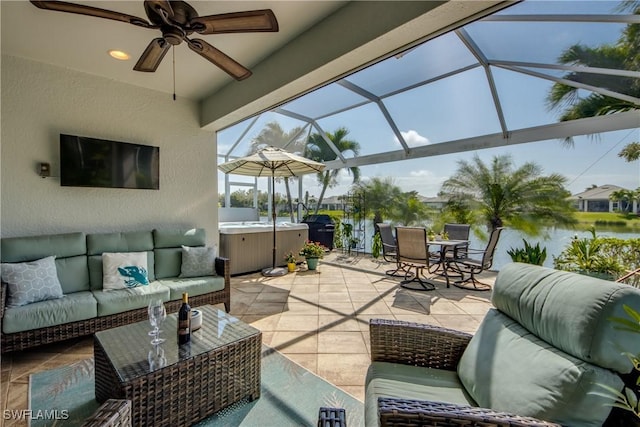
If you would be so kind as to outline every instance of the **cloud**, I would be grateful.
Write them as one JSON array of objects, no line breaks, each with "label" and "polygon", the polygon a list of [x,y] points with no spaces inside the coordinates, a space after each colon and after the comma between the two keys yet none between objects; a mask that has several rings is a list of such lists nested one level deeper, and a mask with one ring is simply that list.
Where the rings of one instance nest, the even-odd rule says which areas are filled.
[{"label": "cloud", "polygon": [[[428,138],[421,135],[415,130],[410,130],[406,132],[401,131],[402,136],[409,147],[426,145],[430,143]],[[396,136],[394,139],[395,143],[399,145],[401,143]]]}]

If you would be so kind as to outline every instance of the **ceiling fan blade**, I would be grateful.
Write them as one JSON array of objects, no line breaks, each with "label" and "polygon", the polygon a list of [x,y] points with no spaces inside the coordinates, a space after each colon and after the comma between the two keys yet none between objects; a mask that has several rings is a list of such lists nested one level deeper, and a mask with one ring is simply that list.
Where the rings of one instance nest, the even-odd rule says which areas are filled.
[{"label": "ceiling fan blade", "polygon": [[118,12],[62,1],[39,1],[31,0],[32,4],[41,9],[64,12],[109,19],[120,21],[147,28],[158,28],[142,18]]},{"label": "ceiling fan blade", "polygon": [[246,32],[277,32],[279,28],[277,20],[272,10],[268,9],[258,10],[228,13],[206,16],[196,17],[191,20],[190,24],[193,30],[201,34],[239,33]]},{"label": "ceiling fan blade", "polygon": [[190,48],[197,53],[220,68],[239,81],[248,78],[252,74],[250,70],[246,68],[222,52],[201,39],[189,39],[185,38]]},{"label": "ceiling fan blade", "polygon": [[156,38],[151,41],[137,62],[133,69],[136,71],[147,72],[155,72],[171,45],[162,38]]}]

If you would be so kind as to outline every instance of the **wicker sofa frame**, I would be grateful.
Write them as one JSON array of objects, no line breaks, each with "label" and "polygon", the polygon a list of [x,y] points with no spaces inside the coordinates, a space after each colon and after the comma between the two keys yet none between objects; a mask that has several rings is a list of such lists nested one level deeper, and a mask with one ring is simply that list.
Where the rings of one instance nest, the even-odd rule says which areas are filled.
[{"label": "wicker sofa frame", "polygon": [[[472,336],[463,332],[431,325],[392,320],[370,319],[371,361],[396,363],[455,371],[459,361]],[[396,426],[450,426],[454,427],[467,426],[500,427],[510,426],[533,427],[560,427],[560,425],[528,417],[494,411],[490,409],[437,402],[389,398],[378,398],[379,423],[381,427]]]},{"label": "wicker sofa frame", "polygon": [[[0,347],[2,353],[17,351],[78,337],[91,335],[95,332],[144,320],[148,317],[147,308],[141,308],[120,313],[48,327],[8,334],[1,333]],[[226,312],[230,312],[230,268],[229,259],[217,257],[215,261],[216,274],[223,276],[225,285],[223,289],[197,296],[189,297],[190,306],[194,307],[203,305],[224,303]],[[7,289],[6,283],[2,283],[0,290],[0,318],[4,316],[4,309],[6,305]],[[168,313],[178,312],[182,300],[175,300],[164,303]]]}]

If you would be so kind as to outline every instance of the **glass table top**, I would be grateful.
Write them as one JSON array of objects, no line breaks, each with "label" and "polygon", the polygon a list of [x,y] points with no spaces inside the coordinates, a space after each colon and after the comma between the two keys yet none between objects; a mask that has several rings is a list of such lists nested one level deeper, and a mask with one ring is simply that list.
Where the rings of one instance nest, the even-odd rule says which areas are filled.
[{"label": "glass table top", "polygon": [[162,324],[160,338],[164,338],[165,342],[156,346],[151,344],[152,337],[147,334],[153,329],[147,320],[132,324],[114,328],[96,333],[95,338],[100,344],[114,367],[122,382],[126,382],[159,369],[173,365],[179,362],[211,351],[260,333],[260,331],[225,312],[212,306],[201,306],[196,308],[201,311],[203,316],[202,327],[191,334],[191,341],[188,345],[178,346],[177,341],[177,313],[169,315]]}]

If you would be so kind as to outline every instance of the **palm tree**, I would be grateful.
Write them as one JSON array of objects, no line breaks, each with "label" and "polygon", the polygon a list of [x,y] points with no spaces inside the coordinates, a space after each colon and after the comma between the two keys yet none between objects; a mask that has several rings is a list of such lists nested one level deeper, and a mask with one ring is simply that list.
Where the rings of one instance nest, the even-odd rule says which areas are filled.
[{"label": "palm tree", "polygon": [[[636,71],[640,68],[640,27],[636,24],[628,24],[617,43],[613,45],[603,45],[595,47],[590,47],[578,44],[571,46],[560,55],[559,62],[564,64]],[[631,102],[595,93],[583,98],[578,95],[578,88],[559,83],[554,83],[547,98],[551,109],[565,108],[560,117],[560,121],[566,121],[625,111],[638,110],[638,105]],[[629,77],[613,77],[600,74],[571,72],[564,75],[564,79],[604,88],[636,97],[640,97],[640,79]],[[640,14],[640,1],[622,1],[616,9],[622,11],[629,11],[634,14]],[[618,155],[626,158],[625,149]],[[564,141],[571,145],[573,141],[569,138]],[[639,144],[635,142],[626,147]]]},{"label": "palm tree", "polygon": [[393,217],[406,226],[416,225],[428,218],[430,212],[428,207],[423,202],[419,200],[417,191],[412,191],[403,193],[402,194],[399,201],[395,206]]},{"label": "palm tree", "polygon": [[622,189],[611,192],[609,199],[613,201],[619,202],[619,211],[623,212],[627,212],[632,205],[631,205],[633,201],[634,197],[634,193],[635,192],[623,189]]},{"label": "palm tree", "polygon": [[394,207],[399,204],[402,194],[402,190],[394,182],[392,178],[388,177],[384,178],[374,177],[367,181],[356,184],[354,191],[364,192],[368,211],[373,212],[373,224],[382,223],[385,219],[394,219]]},{"label": "palm tree", "polygon": [[517,168],[514,167],[511,157],[507,155],[494,156],[490,164],[486,164],[476,155],[471,162],[463,160],[458,162],[458,168],[454,175],[443,183],[441,193],[444,197],[457,202],[478,214],[487,225],[489,231],[505,225],[521,230],[530,235],[539,234],[542,220],[550,220],[562,224],[570,224],[575,222],[572,214],[574,210],[569,199],[570,193],[563,187],[567,179],[557,174],[543,176],[541,169],[538,165],[528,162]]},{"label": "palm tree", "polygon": [[[302,131],[303,127],[296,127],[287,132],[283,130],[280,124],[276,120],[266,124],[257,136],[252,139],[248,155],[268,146],[273,146],[282,148],[287,144],[287,150],[291,152],[302,152],[304,147],[304,136]],[[289,183],[289,177],[284,177],[287,199],[287,204],[291,218],[291,222],[294,222],[294,212],[291,193]],[[274,205],[273,209],[277,209]]]},{"label": "palm tree", "polygon": [[[304,156],[313,160],[321,162],[335,160],[337,157],[336,153],[328,146],[322,135],[315,133],[310,136],[306,146]],[[359,155],[360,144],[353,140],[345,139],[349,132],[346,128],[342,127],[337,129],[334,133],[326,132],[326,137],[331,140],[337,149],[342,153],[350,151],[355,156]],[[341,169],[331,169],[317,174],[317,178],[322,187],[321,193],[316,206],[315,213],[317,214],[327,188],[331,188],[337,184],[337,178]],[[345,168],[353,177],[353,183],[359,182],[360,170],[358,167]]]}]

